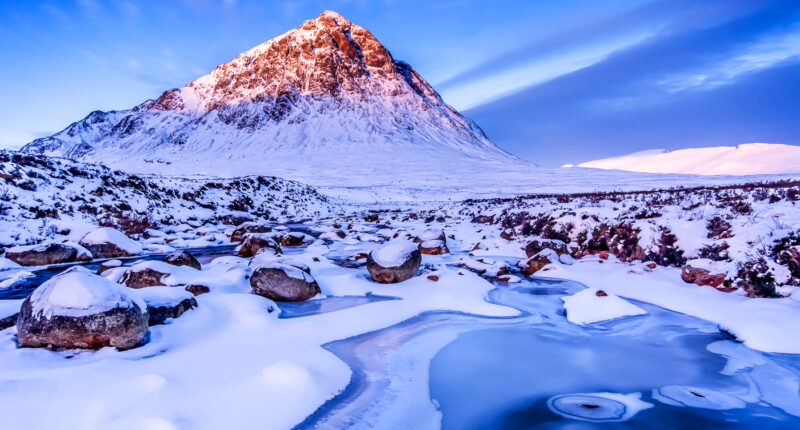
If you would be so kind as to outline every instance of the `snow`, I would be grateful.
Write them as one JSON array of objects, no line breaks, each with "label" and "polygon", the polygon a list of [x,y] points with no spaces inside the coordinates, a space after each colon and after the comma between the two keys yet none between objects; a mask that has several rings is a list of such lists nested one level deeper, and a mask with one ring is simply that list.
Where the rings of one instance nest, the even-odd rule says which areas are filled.
[{"label": "snow", "polygon": [[396,240],[392,240],[372,251],[372,258],[378,265],[386,268],[399,267],[406,261],[413,252],[418,250],[418,247],[412,242],[407,240],[397,239]]},{"label": "snow", "polygon": [[81,239],[81,243],[97,245],[108,243],[113,244],[132,255],[137,255],[142,253],[143,249],[141,244],[129,238],[123,233],[115,229],[108,227],[101,227],[89,233]]},{"label": "snow", "polygon": [[619,157],[615,157],[581,163],[578,167],[622,170],[653,173],[671,173],[705,175],[746,175],[800,173],[800,146],[780,144],[756,143],[749,143],[730,147],[726,146],[684,149],[672,151],[656,150],[643,151]]},{"label": "snow", "polygon": [[537,272],[537,276],[567,279],[578,281],[593,289],[601,289],[610,294],[614,294],[624,298],[655,304],[661,307],[716,323],[722,328],[730,332],[750,348],[764,352],[800,354],[800,337],[785,335],[785,327],[800,325],[800,302],[794,300],[749,298],[736,294],[724,293],[710,287],[701,287],[681,281],[679,269],[665,268],[633,275],[628,272],[631,265],[619,262],[600,264],[590,263],[562,266],[556,263],[554,269],[546,272]]},{"label": "snow", "polygon": [[0,257],[0,271],[11,269],[18,269],[22,267],[22,266],[15,262],[11,260],[4,257]]},{"label": "snow", "polygon": [[46,319],[56,315],[76,317],[96,314],[120,307],[129,307],[135,304],[142,309],[146,308],[144,303],[132,290],[84,270],[71,270],[54,277],[35,289],[30,297],[33,315],[43,315]]},{"label": "snow", "polygon": [[194,295],[182,288],[166,286],[154,286],[135,290],[134,290],[136,294],[140,296],[148,306],[154,307],[167,306],[172,306],[186,299],[194,298]]},{"label": "snow", "polygon": [[613,294],[609,294],[602,296],[596,295],[599,290],[592,288],[587,288],[571,296],[563,297],[564,307],[567,313],[567,319],[571,322],[577,324],[588,324],[617,319],[629,316],[643,315],[648,313],[639,307]]}]

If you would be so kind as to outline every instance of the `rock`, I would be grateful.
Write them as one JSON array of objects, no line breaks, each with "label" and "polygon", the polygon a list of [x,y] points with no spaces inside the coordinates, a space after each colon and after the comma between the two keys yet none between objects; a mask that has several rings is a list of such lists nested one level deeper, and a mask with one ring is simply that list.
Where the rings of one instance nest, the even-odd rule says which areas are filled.
[{"label": "rock", "polygon": [[697,276],[694,281],[695,284],[701,286],[710,286],[715,288],[720,287],[724,283],[726,276],[723,274],[713,274],[709,273],[704,275]]},{"label": "rock", "polygon": [[421,254],[418,248],[412,242],[403,240],[393,240],[372,251],[368,256],[366,266],[370,275],[374,281],[381,283],[395,283],[404,281],[416,275],[421,263]]},{"label": "rock", "polygon": [[251,288],[257,294],[275,301],[292,302],[305,301],[320,293],[320,288],[311,275],[299,268],[285,262],[265,263],[256,269],[250,279]]},{"label": "rock", "polygon": [[646,267],[652,270],[656,269],[657,265],[655,262],[649,262],[645,264]]},{"label": "rock", "polygon": [[186,285],[185,290],[191,293],[195,296],[196,296],[210,292],[210,288],[208,286],[197,284]]},{"label": "rock", "polygon": [[415,238],[413,239],[414,243],[420,244],[427,241],[432,241],[437,240],[446,243],[446,236],[443,230],[437,229],[431,229],[427,230]]},{"label": "rock", "polygon": [[523,262],[521,262],[520,266],[523,272],[528,275],[532,275],[540,270],[546,266],[552,263],[552,262],[546,255],[538,254],[534,256]]},{"label": "rock", "polygon": [[706,269],[693,267],[689,265],[684,265],[681,270],[681,276],[684,282],[690,283],[694,283],[697,278],[701,276],[707,275],[711,272]]},{"label": "rock", "polygon": [[493,217],[491,216],[484,215],[480,215],[472,219],[472,223],[483,224],[489,224],[493,222]]},{"label": "rock", "polygon": [[272,228],[269,226],[256,224],[254,223],[248,222],[241,225],[236,229],[235,229],[231,235],[231,242],[242,242],[244,239],[247,233],[267,233],[272,231]]},{"label": "rock", "polygon": [[15,314],[2,318],[0,318],[0,330],[3,330],[7,328],[11,327],[15,325],[19,315],[19,313],[15,313]]},{"label": "rock", "polygon": [[252,221],[252,220],[249,216],[233,214],[226,214],[218,217],[217,216],[217,220],[222,224],[228,225],[239,226],[244,223]]},{"label": "rock", "polygon": [[369,222],[378,222],[379,220],[379,215],[376,213],[372,213],[374,214],[369,214],[363,217],[364,221]]},{"label": "rock", "polygon": [[201,265],[197,259],[187,251],[177,251],[173,253],[164,257],[162,261],[175,266],[188,266],[196,269],[201,271]]},{"label": "rock", "polygon": [[169,276],[169,273],[157,271],[151,268],[140,268],[134,269],[135,266],[127,270],[120,280],[119,283],[126,285],[127,287],[136,289],[154,286],[163,286],[167,285],[163,282],[163,278]]},{"label": "rock", "polygon": [[146,304],[149,316],[148,324],[151,326],[165,323],[167,319],[177,318],[187,311],[198,306],[197,302],[193,294],[182,289],[169,287],[153,287],[141,291],[140,295]]},{"label": "rock", "polygon": [[301,232],[288,232],[290,233],[282,234],[279,238],[281,246],[299,246],[313,241],[313,237],[310,236]]},{"label": "rock", "polygon": [[276,254],[280,253],[281,251],[280,245],[273,239],[267,235],[256,233],[246,233],[243,243],[237,248],[238,255],[242,257],[252,257],[262,250],[269,250]]},{"label": "rock", "polygon": [[528,243],[525,248],[526,255],[530,258],[545,249],[551,249],[556,252],[559,256],[563,254],[568,254],[568,250],[566,244],[559,240],[536,239]]},{"label": "rock", "polygon": [[18,246],[10,248],[5,252],[5,257],[23,266],[36,266],[56,264],[74,261],[77,255],[77,251],[72,247],[66,245],[54,243],[44,244],[28,246]]},{"label": "rock", "polygon": [[437,282],[439,279],[440,278],[436,275],[428,275],[427,278],[428,279],[434,282]]},{"label": "rock", "polygon": [[23,347],[80,348],[97,349],[108,346],[124,349],[132,348],[141,342],[147,332],[149,316],[145,302],[130,290],[81,268],[77,270],[71,270],[55,276],[37,288],[23,303],[16,323],[18,340]]},{"label": "rock", "polygon": [[104,272],[110,269],[117,268],[122,266],[122,262],[119,260],[109,260],[100,264],[97,269],[96,274],[100,275]]},{"label": "rock", "polygon": [[420,243],[419,247],[419,251],[423,254],[428,255],[438,255],[449,254],[449,250],[443,241],[439,240],[429,240],[424,242]]},{"label": "rock", "polygon": [[66,241],[62,244],[71,247],[75,249],[77,253],[74,261],[80,262],[91,261],[94,257],[90,251],[86,248],[75,242]]},{"label": "rock", "polygon": [[119,231],[108,227],[102,227],[89,233],[82,238],[79,244],[89,250],[95,258],[113,258],[134,256],[142,253],[143,249],[139,243],[129,238]]},{"label": "rock", "polygon": [[606,291],[601,290],[597,290],[596,295],[596,296],[601,297],[605,297],[609,295],[605,292]]}]

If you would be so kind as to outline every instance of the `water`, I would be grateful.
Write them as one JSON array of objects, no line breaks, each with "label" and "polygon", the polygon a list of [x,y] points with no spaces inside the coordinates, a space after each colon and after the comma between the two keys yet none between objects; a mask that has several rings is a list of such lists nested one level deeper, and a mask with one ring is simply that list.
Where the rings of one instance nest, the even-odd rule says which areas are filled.
[{"label": "water", "polygon": [[[45,268],[33,271],[34,276],[16,285],[12,288],[4,290],[0,290],[0,300],[7,299],[18,299],[27,297],[35,288],[54,276],[73,266],[82,266],[95,272],[102,262],[114,259],[97,259],[87,262],[78,262],[61,264],[48,266]],[[201,264],[207,263],[217,257],[225,255],[232,255],[236,245],[229,245],[213,246],[183,249],[196,257]],[[120,258],[115,259],[122,261],[125,266],[139,261],[160,260],[170,253],[157,253],[132,257]]]},{"label": "water", "polygon": [[711,323],[638,302],[649,314],[585,328],[567,322],[561,307],[561,295],[575,292],[582,286],[566,281],[529,280],[516,287],[499,287],[491,293],[491,302],[512,305],[524,312],[523,316],[502,319],[441,312],[427,313],[386,329],[325,345],[350,365],[354,372],[349,386],[296,428],[422,428],[440,424],[446,429],[621,428],[800,428],[800,399],[798,395],[799,356],[762,354],[736,343]]}]

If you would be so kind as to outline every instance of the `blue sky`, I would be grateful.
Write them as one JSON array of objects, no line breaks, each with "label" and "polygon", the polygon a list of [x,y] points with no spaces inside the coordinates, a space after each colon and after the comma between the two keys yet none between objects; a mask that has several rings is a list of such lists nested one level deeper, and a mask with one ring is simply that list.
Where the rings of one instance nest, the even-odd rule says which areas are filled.
[{"label": "blue sky", "polygon": [[737,144],[756,141],[800,144],[800,4],[795,0],[682,0],[438,1],[396,0],[376,1],[122,0],[0,1],[0,53],[4,61],[0,73],[0,146],[17,147],[31,140],[57,131],[91,111],[129,108],[172,87],[181,86],[249,48],[290,29],[330,8],[372,31],[397,59],[406,60],[438,89],[445,99],[481,125],[492,140],[508,151],[548,167],[648,149]]}]

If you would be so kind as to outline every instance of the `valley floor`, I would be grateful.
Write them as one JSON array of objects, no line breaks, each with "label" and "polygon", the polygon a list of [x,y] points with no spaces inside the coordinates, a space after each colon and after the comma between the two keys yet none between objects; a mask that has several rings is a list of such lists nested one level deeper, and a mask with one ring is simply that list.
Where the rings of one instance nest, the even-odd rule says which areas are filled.
[{"label": "valley floor", "polygon": [[[294,182],[264,177],[222,180],[142,178],[102,168],[40,157],[5,155],[0,237],[5,247],[0,267],[0,418],[8,427],[56,428],[515,428],[537,425],[560,427],[576,422],[626,422],[645,427],[688,422],[745,427],[787,428],[800,425],[800,342],[791,329],[800,324],[800,183],[791,180],[631,192],[583,192],[451,201],[357,205]],[[168,309],[166,320],[151,321],[145,339],[133,349],[65,350],[21,347],[15,322],[24,298],[45,281],[75,265],[94,272],[108,264],[101,276],[113,282],[128,282],[140,269],[167,267],[163,285],[129,290],[153,309]],[[252,293],[251,278],[260,256],[237,256],[239,241],[250,236],[282,242],[283,257],[307,268],[321,292],[306,302],[277,302]],[[370,251],[390,240],[439,236],[442,230],[444,242],[419,239],[428,250],[415,277],[397,284],[377,284],[363,267]],[[133,254],[116,262],[92,257],[85,237],[99,225],[120,229],[118,243]],[[76,252],[64,263],[22,267],[13,260],[49,247]],[[186,248],[202,263],[201,269],[164,265],[162,256]]]}]

